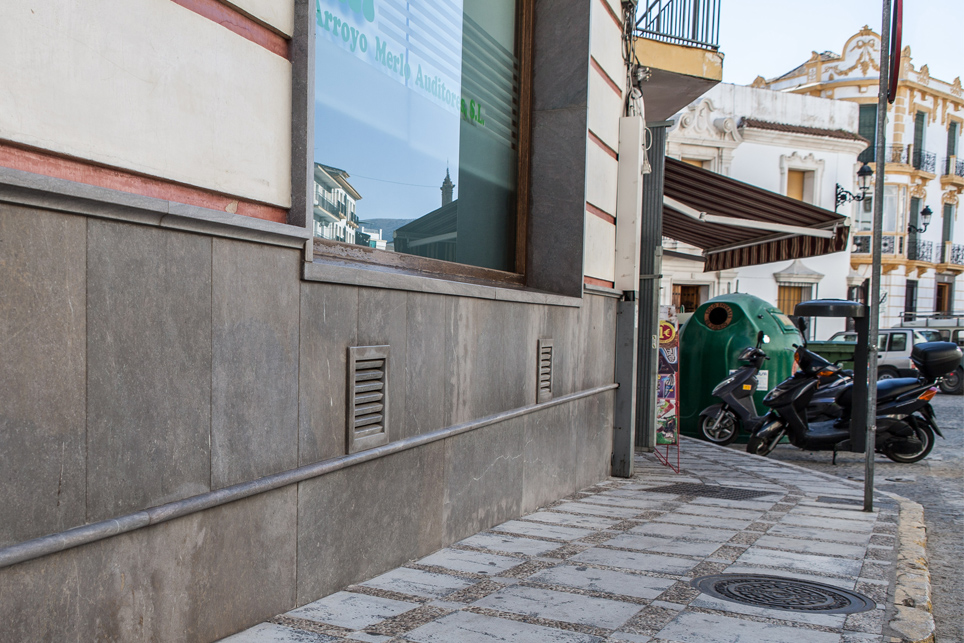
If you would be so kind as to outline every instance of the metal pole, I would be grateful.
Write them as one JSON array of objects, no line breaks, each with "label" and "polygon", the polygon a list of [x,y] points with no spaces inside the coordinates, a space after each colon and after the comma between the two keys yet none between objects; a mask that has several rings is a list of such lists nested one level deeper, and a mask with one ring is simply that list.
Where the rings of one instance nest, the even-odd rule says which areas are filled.
[{"label": "metal pole", "polygon": [[882,214],[885,179],[885,142],[887,115],[887,101],[890,63],[891,0],[883,0],[878,101],[876,132],[876,161],[873,234],[872,241],[873,251],[869,306],[868,348],[869,352],[867,422],[867,434],[865,449],[864,511],[873,512],[874,465],[876,436],[877,378],[878,346],[882,241]]}]

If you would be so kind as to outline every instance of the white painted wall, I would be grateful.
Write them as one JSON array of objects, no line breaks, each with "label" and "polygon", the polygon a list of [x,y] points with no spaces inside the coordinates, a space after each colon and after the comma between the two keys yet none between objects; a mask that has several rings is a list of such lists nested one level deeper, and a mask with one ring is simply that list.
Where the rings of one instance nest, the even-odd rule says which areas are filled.
[{"label": "white painted wall", "polygon": [[136,172],[283,207],[290,206],[291,63],[202,16],[166,0],[125,0],[122,10],[113,0],[21,0],[0,5],[0,139],[15,142]]}]

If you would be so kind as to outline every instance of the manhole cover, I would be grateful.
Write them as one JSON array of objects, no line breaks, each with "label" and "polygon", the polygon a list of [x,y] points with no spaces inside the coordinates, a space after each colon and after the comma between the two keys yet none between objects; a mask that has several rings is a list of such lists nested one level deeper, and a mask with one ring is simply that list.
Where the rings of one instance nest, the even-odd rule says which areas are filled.
[{"label": "manhole cover", "polygon": [[876,604],[866,596],[840,588],[810,581],[765,575],[743,574],[723,574],[696,578],[690,584],[705,594],[726,600],[764,608],[795,612],[816,612],[834,614],[847,614],[867,611],[875,608]]},{"label": "manhole cover", "polygon": [[711,497],[722,499],[737,500],[749,499],[784,492],[769,490],[759,490],[713,485],[708,485],[689,483],[678,483],[669,486],[650,488],[645,491],[650,492]]}]

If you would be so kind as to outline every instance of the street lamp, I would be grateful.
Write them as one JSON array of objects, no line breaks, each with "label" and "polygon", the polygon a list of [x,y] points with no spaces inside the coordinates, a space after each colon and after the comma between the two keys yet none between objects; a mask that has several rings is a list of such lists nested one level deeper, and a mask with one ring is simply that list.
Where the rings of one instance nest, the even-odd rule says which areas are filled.
[{"label": "street lamp", "polygon": [[925,206],[923,210],[920,213],[920,221],[923,225],[919,228],[909,224],[908,227],[908,233],[923,233],[927,228],[930,222],[933,213],[929,206]]},{"label": "street lamp", "polygon": [[841,204],[853,201],[863,201],[869,196],[870,182],[873,172],[872,168],[865,162],[857,172],[859,192],[860,193],[856,195],[844,189],[838,184],[836,184],[835,202],[835,213]]}]

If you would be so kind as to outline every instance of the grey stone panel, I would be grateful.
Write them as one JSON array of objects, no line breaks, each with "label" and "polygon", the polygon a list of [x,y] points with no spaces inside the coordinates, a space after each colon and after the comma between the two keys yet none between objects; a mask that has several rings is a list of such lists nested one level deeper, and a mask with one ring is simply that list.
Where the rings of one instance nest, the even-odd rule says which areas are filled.
[{"label": "grey stone panel", "polygon": [[446,350],[445,337],[447,306],[447,297],[418,293],[409,293],[408,298],[406,352],[406,370],[398,375],[404,377],[406,407],[403,413],[398,413],[398,407],[394,407],[393,428],[397,430],[389,436],[391,440],[401,439],[441,429],[446,426],[447,409],[450,405],[450,399],[446,394]]},{"label": "grey stone panel", "polygon": [[300,484],[298,534],[298,605],[302,605],[334,592],[352,583],[368,579],[413,559],[421,557],[442,548],[442,507],[445,448],[441,441],[419,448],[406,451],[335,472]]},{"label": "grey stone panel", "polygon": [[85,503],[86,259],[86,219],[0,204],[0,411],[0,478],[3,490],[0,499],[0,547],[85,523]]},{"label": "grey stone panel", "polygon": [[572,417],[574,448],[574,457],[572,471],[574,490],[595,484],[609,475],[611,464],[613,444],[613,390],[577,400],[572,403]]},{"label": "grey stone panel", "polygon": [[[577,370],[584,368],[584,361],[589,357],[579,353],[579,340],[580,332],[579,323],[582,317],[581,308],[552,308],[547,311],[548,321],[544,336],[553,339],[553,396],[557,397],[577,392],[576,381]],[[584,300],[583,306],[587,305]]]},{"label": "grey stone panel", "polygon": [[0,570],[0,643],[28,641],[124,641],[130,643],[165,641],[215,641],[294,607],[296,539],[296,490],[293,486],[232,503],[210,510]]},{"label": "grey stone panel", "polygon": [[447,425],[456,424],[480,418],[503,410],[502,391],[505,385],[503,374],[504,352],[503,339],[507,331],[504,322],[504,304],[466,298],[450,298],[448,302],[446,338],[446,396],[451,405]]},{"label": "grey stone panel", "polygon": [[358,289],[353,287],[314,283],[302,283],[301,289],[300,392],[300,433],[299,464],[303,465],[346,455],[347,347],[357,345]]},{"label": "grey stone panel", "polygon": [[579,310],[579,335],[575,351],[581,358],[581,366],[575,374],[577,391],[613,383],[614,379],[615,359],[615,299],[596,295],[585,295],[583,307]]},{"label": "grey stone panel", "polygon": [[571,404],[560,404],[525,416],[525,438],[522,512],[528,512],[568,494],[576,488],[572,475],[571,465],[575,458],[572,421]]},{"label": "grey stone panel", "polygon": [[517,418],[445,440],[444,537],[444,543],[451,543],[520,515],[523,485],[524,418]]},{"label": "grey stone panel", "polygon": [[211,238],[117,222],[90,220],[88,224],[88,286],[87,477],[88,521],[96,521],[210,491],[211,365]]},{"label": "grey stone panel", "polygon": [[537,0],[535,4],[535,17],[538,27],[535,32],[532,89],[534,110],[551,110],[588,105],[590,16],[592,4],[589,0]]},{"label": "grey stone panel", "polygon": [[532,287],[574,297],[582,296],[585,210],[585,174],[588,125],[586,107],[571,108],[532,112],[532,129],[529,227],[528,238],[539,241],[527,244],[527,284]]},{"label": "grey stone panel", "polygon": [[219,488],[297,467],[298,444],[299,359],[300,252],[215,238],[213,252],[213,294],[212,471],[212,488]]},{"label": "grey stone panel", "polygon": [[538,346],[545,308],[515,303],[504,303],[503,307],[505,328],[499,345],[504,352],[502,390],[502,405],[504,411],[536,403]]},{"label": "grey stone panel", "polygon": [[389,442],[398,439],[398,427],[404,425],[404,419],[407,414],[406,394],[408,293],[397,291],[366,288],[358,288],[358,312],[357,345],[362,346],[390,345],[390,365],[387,392],[390,402],[390,412],[387,428]]}]

